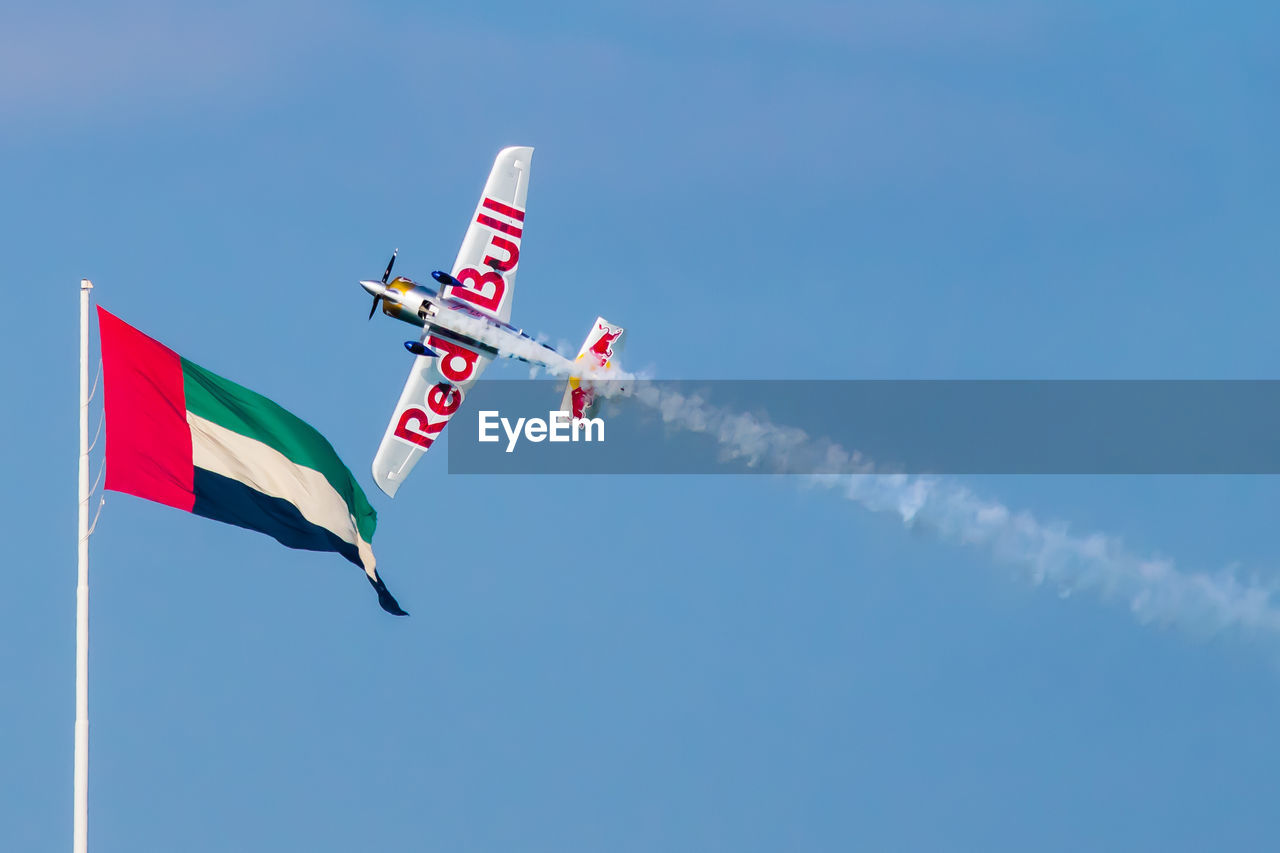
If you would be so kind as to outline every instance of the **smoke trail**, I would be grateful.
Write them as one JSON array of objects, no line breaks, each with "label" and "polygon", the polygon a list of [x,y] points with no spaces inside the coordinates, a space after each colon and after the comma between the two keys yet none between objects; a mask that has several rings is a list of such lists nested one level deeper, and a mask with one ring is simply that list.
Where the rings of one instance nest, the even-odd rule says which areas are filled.
[{"label": "smoke trail", "polygon": [[1244,582],[1228,569],[1217,573],[1179,571],[1171,560],[1132,553],[1116,536],[1072,533],[1066,524],[1043,522],[1027,511],[1014,511],[999,502],[982,498],[963,485],[945,479],[874,473],[874,463],[858,454],[794,428],[776,425],[748,414],[730,412],[650,382],[639,381],[629,395],[657,412],[668,425],[714,437],[726,455],[777,473],[806,472],[806,483],[831,489],[871,511],[896,513],[906,526],[931,530],[941,539],[983,549],[1001,562],[1018,567],[1035,584],[1052,584],[1065,594],[1090,590],[1105,599],[1125,601],[1139,623],[1175,626],[1199,634],[1231,630],[1262,635],[1280,635],[1280,618],[1275,585],[1256,580]]}]

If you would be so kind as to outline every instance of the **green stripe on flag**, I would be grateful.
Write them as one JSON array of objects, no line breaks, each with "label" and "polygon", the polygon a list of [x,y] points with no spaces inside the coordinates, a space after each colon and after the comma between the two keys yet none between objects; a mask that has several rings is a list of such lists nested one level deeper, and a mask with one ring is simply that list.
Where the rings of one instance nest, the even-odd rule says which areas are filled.
[{"label": "green stripe on flag", "polygon": [[319,471],[345,501],[355,518],[360,536],[367,542],[371,541],[376,527],[376,512],[347,467],[343,464],[331,445],[320,433],[299,418],[265,397],[215,374],[183,358],[184,389],[187,411],[230,430],[257,440],[276,450],[294,463]]}]

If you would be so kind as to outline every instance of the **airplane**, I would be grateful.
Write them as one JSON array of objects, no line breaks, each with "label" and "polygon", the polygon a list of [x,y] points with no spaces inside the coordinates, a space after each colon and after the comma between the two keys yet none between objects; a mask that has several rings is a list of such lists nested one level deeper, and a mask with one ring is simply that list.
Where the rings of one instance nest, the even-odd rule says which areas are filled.
[{"label": "airplane", "polygon": [[596,405],[595,387],[589,378],[613,367],[626,331],[598,316],[575,359],[568,358],[509,323],[525,219],[532,147],[509,147],[499,151],[450,273],[437,270],[430,274],[438,286],[430,287],[401,276],[388,281],[399,250],[394,251],[380,280],[360,280],[360,284],[373,298],[369,320],[381,305],[384,314],[422,328],[419,337],[403,344],[416,358],[371,466],[374,481],[388,496],[394,496],[414,466],[436,440],[484,369],[497,357],[515,358],[569,376],[560,408],[574,418],[591,417]]}]

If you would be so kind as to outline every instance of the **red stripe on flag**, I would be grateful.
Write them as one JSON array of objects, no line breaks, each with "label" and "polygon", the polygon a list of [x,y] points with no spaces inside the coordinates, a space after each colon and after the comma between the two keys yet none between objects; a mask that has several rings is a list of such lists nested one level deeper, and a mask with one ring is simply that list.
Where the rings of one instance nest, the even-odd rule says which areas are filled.
[{"label": "red stripe on flag", "polygon": [[98,312],[102,359],[106,444],[106,488],[131,494],[187,511],[194,507],[192,442],[187,420],[182,367],[178,354],[135,329],[99,306]]}]

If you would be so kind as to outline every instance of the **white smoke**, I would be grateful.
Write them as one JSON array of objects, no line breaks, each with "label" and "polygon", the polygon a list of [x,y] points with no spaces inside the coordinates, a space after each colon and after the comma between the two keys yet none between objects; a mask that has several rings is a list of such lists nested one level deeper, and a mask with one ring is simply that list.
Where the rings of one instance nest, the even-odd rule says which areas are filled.
[{"label": "white smoke", "polygon": [[1213,572],[1179,570],[1171,559],[1131,552],[1118,537],[1100,533],[1074,533],[1066,523],[1042,521],[1029,512],[1013,510],[997,501],[983,498],[961,483],[940,478],[877,473],[873,460],[795,428],[775,424],[749,414],[728,411],[617,368],[603,369],[562,358],[544,367],[551,376],[575,375],[612,380],[596,387],[605,396],[621,393],[656,411],[667,425],[714,437],[726,459],[741,460],[759,469],[779,473],[802,473],[807,484],[831,489],[869,510],[896,514],[908,528],[929,530],[943,540],[985,550],[1002,563],[1016,567],[1034,584],[1051,584],[1064,596],[1088,590],[1107,600],[1124,601],[1139,622],[1177,627],[1200,635],[1228,631],[1280,636],[1280,610],[1277,585],[1259,579],[1241,580],[1231,568]]},{"label": "white smoke", "polygon": [[1018,568],[1034,584],[1053,584],[1063,595],[1088,590],[1107,600],[1123,600],[1141,623],[1174,626],[1199,634],[1230,631],[1280,635],[1280,618],[1275,585],[1258,580],[1241,580],[1230,569],[1217,572],[1180,571],[1170,559],[1133,553],[1116,537],[1100,533],[1073,533],[1065,523],[1043,522],[1027,511],[1015,511],[994,500],[982,498],[960,483],[939,478],[876,473],[872,461],[824,440],[812,438],[802,430],[774,424],[751,415],[727,411],[653,383],[639,381],[628,395],[659,413],[665,424],[714,437],[726,456],[776,473],[805,472],[806,483],[831,489],[869,510],[896,514],[907,527],[930,530],[943,540],[983,549],[1001,562]]}]

